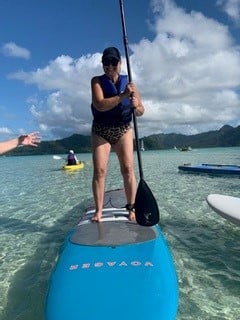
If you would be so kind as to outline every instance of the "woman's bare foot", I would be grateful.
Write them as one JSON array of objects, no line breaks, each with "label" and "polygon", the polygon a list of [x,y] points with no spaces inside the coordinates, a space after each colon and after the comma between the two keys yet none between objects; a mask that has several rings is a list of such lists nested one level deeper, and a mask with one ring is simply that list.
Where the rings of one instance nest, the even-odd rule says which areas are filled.
[{"label": "woman's bare foot", "polygon": [[135,212],[133,211],[129,211],[128,219],[131,221],[136,221]]},{"label": "woman's bare foot", "polygon": [[131,221],[136,221],[135,213],[134,208],[134,204],[127,204],[125,207],[128,212],[129,212],[128,219]]},{"label": "woman's bare foot", "polygon": [[96,222],[100,222],[102,217],[102,213],[100,212],[96,212],[94,216],[91,218],[91,222],[94,222],[92,223]]}]

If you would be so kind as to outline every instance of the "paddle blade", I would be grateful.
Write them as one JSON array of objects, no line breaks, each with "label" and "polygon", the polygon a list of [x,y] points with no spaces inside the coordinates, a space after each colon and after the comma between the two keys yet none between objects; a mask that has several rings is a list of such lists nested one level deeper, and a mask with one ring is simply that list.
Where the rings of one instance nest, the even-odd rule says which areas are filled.
[{"label": "paddle blade", "polygon": [[63,158],[62,157],[55,155],[53,155],[53,159],[55,160],[59,160]]},{"label": "paddle blade", "polygon": [[159,211],[157,203],[151,191],[146,182],[142,179],[140,179],[138,186],[138,187],[135,200],[135,210],[136,220],[139,225],[146,226],[152,226],[158,223],[159,221]]}]

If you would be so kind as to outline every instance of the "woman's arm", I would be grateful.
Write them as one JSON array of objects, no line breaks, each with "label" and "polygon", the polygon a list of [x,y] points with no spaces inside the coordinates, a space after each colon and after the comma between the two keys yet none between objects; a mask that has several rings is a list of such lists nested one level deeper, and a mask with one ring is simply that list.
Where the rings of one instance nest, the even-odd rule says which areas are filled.
[{"label": "woman's arm", "polygon": [[108,98],[104,98],[104,96],[102,88],[98,77],[94,77],[91,82],[92,96],[92,102],[95,108],[99,111],[107,111],[112,109],[120,103],[124,99],[130,96],[131,92],[127,89],[122,93],[118,95]]}]

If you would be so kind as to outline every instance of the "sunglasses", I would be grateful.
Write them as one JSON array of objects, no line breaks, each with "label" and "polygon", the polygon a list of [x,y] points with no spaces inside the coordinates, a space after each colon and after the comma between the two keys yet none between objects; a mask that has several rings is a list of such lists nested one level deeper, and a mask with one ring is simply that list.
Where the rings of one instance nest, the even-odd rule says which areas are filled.
[{"label": "sunglasses", "polygon": [[114,58],[111,59],[107,58],[109,59],[104,59],[102,63],[103,63],[104,66],[108,66],[113,65],[111,66],[116,67],[118,64],[119,62],[120,61]]}]

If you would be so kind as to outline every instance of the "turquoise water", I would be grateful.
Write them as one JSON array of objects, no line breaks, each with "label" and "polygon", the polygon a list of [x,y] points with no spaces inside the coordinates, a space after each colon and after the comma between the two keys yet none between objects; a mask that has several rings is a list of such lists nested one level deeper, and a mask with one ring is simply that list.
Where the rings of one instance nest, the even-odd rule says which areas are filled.
[{"label": "turquoise water", "polygon": [[[158,202],[161,216],[161,226],[172,252],[178,276],[180,293],[178,320],[238,320],[240,312],[240,228],[219,216],[209,208],[206,202],[207,195],[211,193],[220,193],[240,197],[240,179],[235,177],[217,177],[179,173],[177,168],[179,164],[188,163],[197,164],[201,163],[240,164],[240,148],[212,148],[180,152],[175,150],[163,151],[146,151],[142,153],[144,177]],[[60,170],[64,160],[54,160],[52,156],[6,157],[0,157],[1,187],[0,210],[0,320],[43,320],[44,301],[46,295],[49,276],[56,261],[58,251],[68,230],[78,221],[84,200],[91,197],[91,185],[92,167],[90,154],[79,154],[78,158],[87,163],[84,170],[70,173]],[[122,183],[115,154],[111,154],[106,189],[122,188]]]}]

